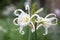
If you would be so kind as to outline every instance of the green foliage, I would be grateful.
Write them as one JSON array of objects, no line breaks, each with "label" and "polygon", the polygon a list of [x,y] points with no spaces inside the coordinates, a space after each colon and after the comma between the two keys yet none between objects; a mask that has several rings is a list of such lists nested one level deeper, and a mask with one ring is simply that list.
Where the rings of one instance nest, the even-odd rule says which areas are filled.
[{"label": "green foliage", "polygon": [[[31,15],[33,15],[35,13],[37,4],[35,1],[32,5],[31,11]],[[35,21],[36,17],[32,18],[32,20],[35,25]]]},{"label": "green foliage", "polygon": [[37,3],[35,3],[37,2],[33,3],[31,10],[31,15],[33,15],[36,10]]},{"label": "green foliage", "polygon": [[[13,18],[8,18],[4,19],[0,19],[0,26],[1,26],[5,29],[8,31],[5,33],[0,31],[1,36],[0,34],[0,40],[30,40],[31,38],[31,34],[30,27],[28,26],[24,28],[25,33],[26,34],[22,35],[19,33],[19,29],[18,28],[20,27],[13,24]],[[16,30],[17,28],[18,30]],[[3,25],[4,26],[2,26],[2,25]]]},{"label": "green foliage", "polygon": [[[6,17],[5,16],[2,16],[2,11],[5,6],[11,2],[11,0],[2,0],[2,2],[0,2],[0,26],[1,26],[8,31],[7,32],[4,32],[0,30],[0,40],[36,40],[35,38],[35,32],[33,33],[31,32],[31,28],[29,26],[26,26],[26,27],[25,26],[23,30],[25,31],[25,34],[24,35],[22,35],[19,33],[19,29],[18,28],[21,26],[16,26],[16,25],[15,26],[13,22],[14,19],[16,16],[15,17],[13,13],[11,13],[12,14]],[[60,31],[59,30],[60,30],[60,18],[57,25],[58,25],[56,28],[56,29],[53,28],[53,30],[55,32],[49,33],[45,36],[43,34],[44,33],[44,28],[43,27],[41,27],[38,30],[36,30],[36,34],[38,35],[36,36],[37,37],[37,40],[54,40],[55,39],[55,40],[60,40],[59,36],[60,37]],[[40,8],[39,11],[36,11],[36,6],[37,6],[37,3],[36,2],[32,5],[32,8],[31,8],[31,15],[33,15],[36,12],[38,13],[40,11]],[[17,3],[17,5],[16,6],[17,8],[25,9],[23,5],[24,4],[25,0],[21,0],[20,3]],[[50,9],[47,8],[45,8],[44,13],[47,13],[47,14],[50,13]],[[37,18],[35,17],[32,20],[35,23],[35,19]],[[18,30],[15,30],[15,29],[18,29]],[[49,30],[48,32],[50,32]],[[31,0],[34,1],[34,0]],[[44,15],[44,14],[43,14]],[[55,31],[54,30],[55,30]],[[57,32],[56,32],[57,31]],[[59,32],[58,31],[59,31]]]}]

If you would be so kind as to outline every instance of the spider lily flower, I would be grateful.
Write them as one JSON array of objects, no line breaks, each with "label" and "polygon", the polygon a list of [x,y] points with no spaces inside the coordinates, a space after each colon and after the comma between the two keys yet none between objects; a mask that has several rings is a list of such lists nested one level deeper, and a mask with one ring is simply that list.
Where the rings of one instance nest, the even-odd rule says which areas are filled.
[{"label": "spider lily flower", "polygon": [[[26,13],[22,10],[20,9],[16,9],[18,10],[15,10],[14,14],[17,16],[19,16],[13,20],[13,23],[16,25],[20,25],[20,31],[19,31],[23,36],[24,32],[23,30],[22,30],[24,26],[31,24],[32,26],[32,27],[31,31],[34,32],[35,31],[35,27],[32,21],[30,20],[35,16],[37,16],[37,14],[35,14],[30,17],[30,15]],[[15,13],[18,11],[22,12],[19,14]],[[17,24],[16,22],[17,20]]]},{"label": "spider lily flower", "polygon": [[[23,31],[23,27],[24,27],[31,24],[32,25],[31,29],[32,27],[31,31],[34,32],[35,31],[35,27],[32,21],[31,20],[32,18],[36,16],[36,17],[40,17],[36,14],[35,14],[31,16],[30,13],[30,8],[28,4],[25,5],[25,10],[28,10],[28,13],[25,12],[21,9],[19,9],[15,10],[14,14],[18,17],[14,19],[13,22],[15,25],[20,25],[20,27],[19,31],[22,35],[26,32]],[[34,13],[38,13],[40,11],[41,12],[43,10],[40,10]],[[18,11],[22,12],[19,14],[16,12]]]},{"label": "spider lily flower", "polygon": [[[20,25],[20,33],[21,31],[23,35],[24,33],[24,31],[22,31],[23,27],[29,24],[30,22],[30,15],[26,13],[22,10],[20,9],[16,9],[18,10],[15,10],[14,14],[17,16],[19,16],[13,20],[13,21],[15,25]],[[15,12],[20,11],[21,13],[22,14],[18,14]],[[17,19],[17,24],[16,22]]]},{"label": "spider lily flower", "polygon": [[[25,9],[28,10],[28,14],[23,11],[24,10],[19,9],[15,10],[14,14],[17,16],[19,16],[13,20],[13,23],[16,25],[20,25],[20,31],[19,32],[23,35],[24,34],[23,27],[30,24],[32,25],[32,27],[31,31],[34,32],[35,31],[35,27],[32,21],[31,20],[33,16],[35,16],[34,14],[30,19],[30,9],[28,3],[26,6],[25,4]],[[22,12],[19,14],[16,12],[18,11]],[[17,24],[16,22],[17,19]]]},{"label": "spider lily flower", "polygon": [[[37,21],[36,22],[40,25],[38,25],[36,29],[37,29],[42,26],[45,28],[45,33],[43,33],[43,35],[47,35],[48,33],[48,28],[52,26],[52,25],[56,25],[58,20],[59,19],[57,19],[55,14],[51,13],[52,14],[48,14],[45,18],[41,17],[37,18]],[[39,23],[40,23],[41,24],[39,24]]]}]

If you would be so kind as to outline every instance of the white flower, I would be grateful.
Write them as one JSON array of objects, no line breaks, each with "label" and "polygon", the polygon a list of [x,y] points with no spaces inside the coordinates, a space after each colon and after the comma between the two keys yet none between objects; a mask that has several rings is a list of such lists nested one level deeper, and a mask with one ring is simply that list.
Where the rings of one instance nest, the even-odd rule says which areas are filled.
[{"label": "white flower", "polygon": [[[25,13],[23,10],[19,9],[15,10],[14,14],[17,16],[19,16],[13,20],[13,21],[15,25],[20,25],[20,27],[19,31],[23,36],[24,32],[25,31],[22,31],[24,26],[26,26],[30,24],[30,22],[33,26],[32,31],[33,33],[34,26],[33,22],[30,21],[30,11],[29,5],[25,5],[25,9],[29,11],[28,12],[29,14]],[[15,12],[20,11],[22,13],[19,14]],[[17,19],[17,24],[16,22]]]},{"label": "white flower", "polygon": [[[26,13],[22,10],[20,9],[16,9],[18,10],[15,10],[14,14],[17,16],[19,16],[13,20],[15,21],[13,21],[15,25],[20,25],[20,33],[22,31],[22,33],[23,35],[24,33],[25,32],[21,30],[24,28],[23,27],[23,26],[28,25],[30,21],[30,15]],[[15,12],[20,11],[21,13],[22,14],[18,14]],[[16,22],[17,20],[17,24]]]},{"label": "white flower", "polygon": [[[20,25],[20,27],[19,32],[23,35],[24,34],[23,27],[24,27],[31,24],[32,25],[31,29],[32,27],[31,31],[34,32],[35,31],[35,27],[32,21],[31,20],[32,18],[36,16],[36,17],[40,17],[36,14],[35,14],[31,16],[30,12],[30,8],[28,4],[25,5],[25,10],[28,10],[28,13],[27,13],[20,9],[15,10],[14,14],[18,17],[14,19],[13,22],[15,25]],[[37,12],[44,10],[42,9],[38,9],[40,10],[34,13],[39,13]],[[16,12],[18,11],[22,12],[19,14]]]},{"label": "white flower", "polygon": [[[35,31],[35,27],[32,21],[30,20],[35,16],[37,16],[37,14],[35,14],[30,17],[30,15],[26,13],[22,10],[20,9],[16,9],[18,10],[15,10],[14,14],[17,16],[19,16],[13,20],[13,23],[16,25],[20,25],[20,33],[24,34],[24,31],[22,31],[23,27],[30,24],[32,25],[32,27],[31,31],[34,32]],[[19,14],[15,12],[20,11],[22,13]],[[16,21],[17,21],[17,22],[16,23]]]},{"label": "white flower", "polygon": [[[56,17],[56,15],[52,13],[47,15],[44,19],[43,17],[38,17],[36,22],[39,24],[36,29],[37,29],[42,26],[45,28],[45,33],[43,35],[46,35],[48,32],[48,28],[51,27],[52,25],[56,25],[58,20]],[[39,23],[40,23],[40,24]]]}]

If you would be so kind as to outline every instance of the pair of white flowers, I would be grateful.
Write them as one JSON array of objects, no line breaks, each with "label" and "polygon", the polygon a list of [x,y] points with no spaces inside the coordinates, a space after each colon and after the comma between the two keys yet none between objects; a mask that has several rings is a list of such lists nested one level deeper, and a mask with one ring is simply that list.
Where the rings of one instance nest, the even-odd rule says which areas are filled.
[{"label": "pair of white flowers", "polygon": [[[28,13],[25,12],[21,9],[19,9],[15,10],[14,14],[18,17],[14,19],[13,22],[15,25],[20,25],[20,27],[19,32],[23,35],[25,32],[23,30],[24,27],[28,25],[33,25],[30,27],[32,27],[31,31],[34,32],[35,30],[35,26],[33,22],[32,23],[32,18],[35,17],[37,17],[37,19],[35,19],[35,20],[37,24],[37,29],[36,27],[37,31],[39,27],[43,26],[45,29],[45,33],[42,35],[46,35],[48,32],[48,28],[52,25],[56,25],[58,20],[56,17],[56,15],[52,13],[47,15],[45,18],[41,17],[37,14],[36,13],[41,12],[43,9],[42,7],[40,10],[39,10],[35,12],[35,14],[34,13],[31,17],[30,12],[30,10],[29,5],[25,5],[25,9],[28,10]],[[18,11],[22,12],[19,14],[16,12]],[[16,23],[16,21],[17,21],[17,22]]]}]

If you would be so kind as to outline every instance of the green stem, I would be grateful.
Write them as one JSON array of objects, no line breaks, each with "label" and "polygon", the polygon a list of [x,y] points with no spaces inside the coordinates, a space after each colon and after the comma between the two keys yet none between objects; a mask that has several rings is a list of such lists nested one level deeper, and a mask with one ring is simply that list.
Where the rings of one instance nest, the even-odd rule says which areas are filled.
[{"label": "green stem", "polygon": [[37,33],[36,28],[37,24],[35,24],[35,40],[37,40]]}]

